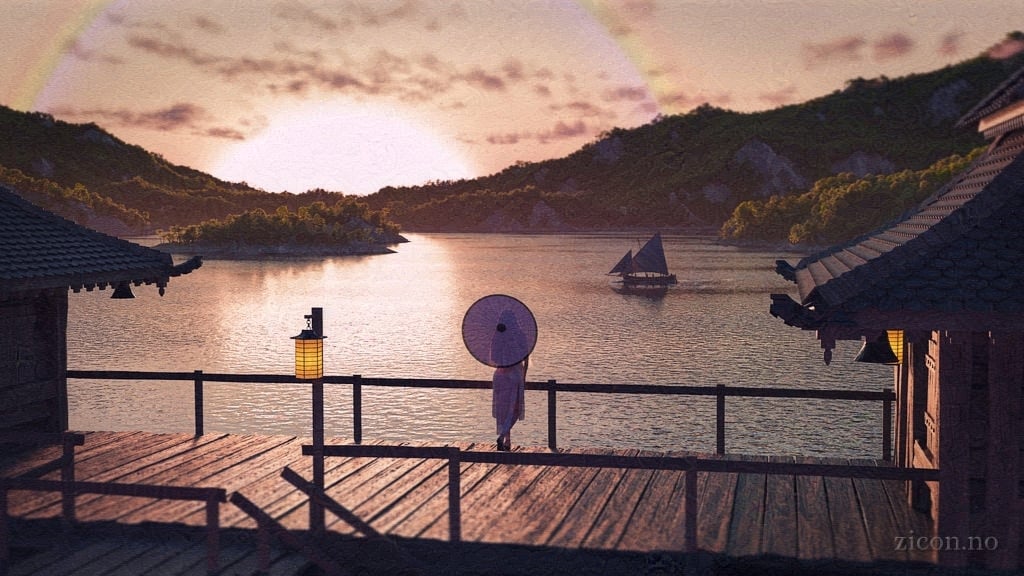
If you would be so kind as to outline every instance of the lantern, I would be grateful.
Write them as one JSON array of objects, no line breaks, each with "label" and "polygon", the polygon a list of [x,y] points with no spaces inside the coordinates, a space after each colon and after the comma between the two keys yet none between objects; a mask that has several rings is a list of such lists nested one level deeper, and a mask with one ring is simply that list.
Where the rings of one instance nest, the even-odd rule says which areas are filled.
[{"label": "lantern", "polygon": [[[291,337],[295,342],[295,377],[304,380],[317,380],[323,378],[323,341],[324,337],[318,330],[322,330],[322,316],[318,317],[317,312],[323,309],[313,308],[313,314],[304,316],[308,325],[296,336]],[[315,324],[315,319],[320,321]]]},{"label": "lantern", "polygon": [[903,362],[904,344],[904,334],[902,330],[887,330],[887,339],[890,347],[896,358],[896,363],[899,364]]}]

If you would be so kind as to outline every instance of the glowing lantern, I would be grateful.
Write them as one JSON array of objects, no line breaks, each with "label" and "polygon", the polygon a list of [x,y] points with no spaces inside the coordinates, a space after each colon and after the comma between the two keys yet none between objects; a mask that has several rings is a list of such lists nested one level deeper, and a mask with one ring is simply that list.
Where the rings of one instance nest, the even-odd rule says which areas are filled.
[{"label": "glowing lantern", "polygon": [[324,337],[320,332],[322,328],[322,308],[313,308],[313,314],[304,316],[308,325],[296,336],[291,337],[295,342],[295,378],[306,380],[317,380],[323,378],[323,341]]},{"label": "glowing lantern", "polygon": [[904,345],[904,334],[902,330],[887,330],[887,337],[890,347],[897,359],[896,363],[901,364],[903,361]]}]

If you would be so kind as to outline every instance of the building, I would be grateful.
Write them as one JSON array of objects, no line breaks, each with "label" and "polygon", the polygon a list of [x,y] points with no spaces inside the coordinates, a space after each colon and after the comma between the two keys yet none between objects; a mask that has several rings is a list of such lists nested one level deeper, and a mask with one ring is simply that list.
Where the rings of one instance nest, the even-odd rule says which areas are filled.
[{"label": "building", "polygon": [[66,430],[68,425],[66,376],[67,364],[66,334],[69,290],[75,292],[111,288],[117,297],[131,297],[131,286],[155,285],[162,294],[170,278],[191,272],[202,264],[199,256],[175,266],[170,255],[85,228],[33,205],[8,188],[0,185],[0,431],[21,430],[54,432]]},{"label": "building", "polygon": [[1022,408],[1024,380],[1024,154],[1024,73],[1021,69],[959,121],[961,126],[975,124],[991,142],[987,151],[962,174],[897,223],[848,244],[805,258],[795,266],[779,261],[778,272],[798,285],[799,303],[786,295],[772,295],[771,313],[793,326],[816,331],[828,360],[837,339],[896,342],[895,383],[899,404],[895,415],[895,459],[898,466],[939,468],[940,482],[911,487],[910,498],[917,507],[931,512],[940,563],[953,566],[973,565],[1008,570],[1023,568],[1021,498],[1024,493]]}]

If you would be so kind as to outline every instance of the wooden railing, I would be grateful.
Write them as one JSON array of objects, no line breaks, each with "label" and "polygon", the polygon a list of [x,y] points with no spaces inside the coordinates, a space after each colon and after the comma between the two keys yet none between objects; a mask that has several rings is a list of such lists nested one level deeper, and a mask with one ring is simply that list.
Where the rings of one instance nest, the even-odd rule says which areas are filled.
[{"label": "wooden railing", "polygon": [[[676,457],[663,455],[655,456],[625,456],[609,454],[473,451],[450,446],[320,445],[303,445],[303,454],[314,458],[314,462],[327,457],[357,457],[415,459],[442,459],[448,462],[449,541],[457,542],[461,541],[461,485],[460,466],[462,462],[516,465],[661,470],[678,470],[684,472],[684,493],[683,497],[685,552],[697,551],[698,508],[697,503],[697,472],[773,474],[804,476],[859,478],[879,480],[939,481],[939,470],[863,465],[820,464],[704,458],[694,456]],[[310,516],[310,531],[323,531],[323,519]],[[325,486],[322,481],[314,483],[322,495]]]},{"label": "wooden railing", "polygon": [[[560,393],[658,395],[715,397],[716,401],[716,454],[726,453],[726,397],[762,398],[819,399],[825,400],[882,402],[882,459],[890,462],[892,458],[892,405],[896,398],[893,390],[863,391],[824,389],[766,388],[757,387],[630,384],[604,384],[560,383],[555,380],[526,382],[526,390],[547,392],[547,443],[551,450],[557,450],[557,398]],[[207,382],[266,384],[311,384],[288,375],[206,373],[200,370],[189,372],[162,372],[83,370],[67,370],[67,378],[72,379],[193,381],[194,390],[195,435],[204,434],[204,387]],[[491,389],[490,380],[375,378],[353,375],[349,376],[326,376],[314,386],[314,428],[322,428],[323,418],[322,389],[318,395],[316,388],[321,384],[352,386],[352,435],[355,443],[361,443],[363,438],[362,405],[362,387],[367,386],[398,388]]]}]

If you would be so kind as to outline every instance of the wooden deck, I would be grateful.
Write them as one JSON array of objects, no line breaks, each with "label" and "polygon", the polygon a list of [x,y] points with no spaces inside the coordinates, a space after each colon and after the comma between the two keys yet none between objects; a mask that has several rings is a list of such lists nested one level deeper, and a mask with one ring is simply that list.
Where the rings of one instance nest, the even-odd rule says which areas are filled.
[{"label": "wooden deck", "polygon": [[[520,557],[510,551],[509,562],[525,562],[530,550],[596,554],[614,553],[651,558],[684,550],[683,471],[600,469],[473,463],[461,464],[461,531],[463,543],[514,545]],[[827,477],[699,472],[697,544],[700,550],[729,557],[773,556],[815,562],[933,561],[929,553],[897,550],[897,537],[931,534],[925,517],[907,507],[901,482]],[[196,502],[84,494],[75,499],[80,528],[68,539],[57,530],[62,509],[59,493],[12,490],[7,498],[14,544],[10,574],[205,574],[205,543],[199,532],[207,520],[204,504]],[[307,530],[309,517],[307,497],[279,475],[285,466],[311,479],[311,458],[302,456],[302,446],[308,439],[278,436],[159,434],[136,432],[94,432],[76,449],[75,476],[78,481],[214,487],[242,494],[289,529]],[[387,538],[361,538],[367,548],[386,546],[393,561],[423,568],[439,563],[439,553],[421,552],[432,542],[441,549],[448,538],[448,464],[441,460],[357,458],[334,457],[326,461],[326,493]],[[256,522],[236,505],[221,505],[221,574],[252,574],[257,566]],[[60,455],[59,447],[35,449],[16,458],[0,459],[0,477],[14,477]],[[308,565],[304,556],[275,545],[269,552],[275,574],[300,574]],[[327,512],[327,524],[331,534],[357,536],[351,525]],[[494,444],[460,446],[464,449],[494,450]],[[35,550],[41,539],[51,544],[49,550]],[[635,451],[615,451],[622,456],[649,455]],[[59,479],[59,472],[50,472],[44,478]],[[547,452],[546,447],[518,450]]]}]

